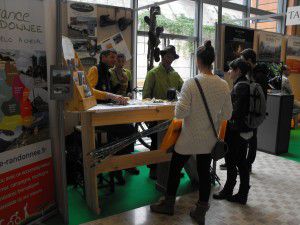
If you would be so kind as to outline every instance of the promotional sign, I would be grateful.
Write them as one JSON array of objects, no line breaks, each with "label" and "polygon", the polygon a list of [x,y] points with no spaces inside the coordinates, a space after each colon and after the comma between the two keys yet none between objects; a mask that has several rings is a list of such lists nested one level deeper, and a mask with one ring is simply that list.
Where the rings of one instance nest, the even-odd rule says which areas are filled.
[{"label": "promotional sign", "polygon": [[286,59],[286,63],[289,67],[290,71],[293,73],[300,73],[300,38],[298,37],[289,37],[288,40],[287,44]]},{"label": "promotional sign", "polygon": [[271,62],[280,63],[281,59],[281,53],[282,39],[282,35],[273,33],[261,32],[259,38],[258,60],[258,61],[267,62]]},{"label": "promotional sign", "polygon": [[4,225],[9,224],[26,224],[46,214],[55,208],[55,194],[53,182],[53,164],[51,154],[51,141],[49,140],[48,140],[9,151],[1,155],[0,160],[0,224]]},{"label": "promotional sign", "polygon": [[121,32],[120,32],[105,40],[101,43],[101,50],[111,49],[111,48],[115,50],[119,53],[125,54],[126,60],[130,60],[132,57],[129,50],[127,45],[125,41]]},{"label": "promotional sign", "polygon": [[49,116],[47,82],[47,62],[45,48],[44,1],[32,0],[0,0],[0,115],[0,224],[17,224],[30,221],[45,213],[54,203],[54,186],[49,129]]},{"label": "promotional sign", "polygon": [[286,23],[287,27],[289,25],[299,25],[300,23],[300,6],[296,6],[294,7],[288,7],[286,17]]},{"label": "promotional sign", "polygon": [[225,26],[225,41],[224,62],[224,71],[228,71],[230,69],[229,68],[228,64],[235,59],[240,57],[240,54],[244,49],[249,48],[253,48],[254,30],[240,28],[232,26]]}]

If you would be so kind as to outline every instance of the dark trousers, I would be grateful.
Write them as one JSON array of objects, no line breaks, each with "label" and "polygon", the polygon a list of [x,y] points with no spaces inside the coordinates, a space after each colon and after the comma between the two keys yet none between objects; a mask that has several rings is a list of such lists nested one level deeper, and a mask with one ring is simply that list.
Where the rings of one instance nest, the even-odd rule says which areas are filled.
[{"label": "dark trousers", "polygon": [[[151,142],[150,151],[157,150],[158,150],[158,135],[159,134],[155,133],[151,135],[150,136]],[[159,123],[157,122],[150,122],[149,124],[148,122],[148,127],[151,128],[157,125]],[[157,169],[157,164],[152,164],[148,165],[148,168],[153,169],[155,169],[153,170]]]},{"label": "dark trousers", "polygon": [[253,136],[249,141],[249,148],[247,158],[247,160],[250,167],[254,162],[256,157],[257,147],[257,129],[256,129],[254,130],[253,131]]},{"label": "dark trousers", "polygon": [[247,152],[248,141],[240,137],[240,133],[229,129],[227,129],[226,134],[225,140],[228,144],[229,150],[225,157],[225,161],[227,166],[227,179],[224,188],[227,192],[232,192],[236,183],[237,175],[237,171],[239,171],[240,177],[240,192],[246,192],[249,188],[250,177],[249,174],[249,165],[246,158]]},{"label": "dark trousers", "polygon": [[[211,188],[210,165],[211,163],[211,154],[200,154],[196,156],[197,158],[197,168],[199,179],[199,201],[204,202],[208,202],[210,194]],[[192,155],[182,155],[178,153],[174,152],[172,156],[169,172],[167,187],[167,195],[170,196],[176,196],[177,191],[180,181],[180,174],[182,169],[191,156]]]}]

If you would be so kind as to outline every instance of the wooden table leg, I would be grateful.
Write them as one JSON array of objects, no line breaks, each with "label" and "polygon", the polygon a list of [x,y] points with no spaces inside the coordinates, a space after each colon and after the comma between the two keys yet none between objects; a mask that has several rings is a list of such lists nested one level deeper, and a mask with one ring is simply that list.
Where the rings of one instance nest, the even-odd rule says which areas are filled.
[{"label": "wooden table leg", "polygon": [[92,161],[91,156],[87,155],[90,152],[95,149],[95,128],[92,126],[91,113],[81,113],[82,139],[83,158],[84,176],[85,185],[86,201],[88,205],[88,206],[91,210],[97,214],[100,214],[99,202],[98,198],[97,177],[96,173],[94,168],[91,168]]}]

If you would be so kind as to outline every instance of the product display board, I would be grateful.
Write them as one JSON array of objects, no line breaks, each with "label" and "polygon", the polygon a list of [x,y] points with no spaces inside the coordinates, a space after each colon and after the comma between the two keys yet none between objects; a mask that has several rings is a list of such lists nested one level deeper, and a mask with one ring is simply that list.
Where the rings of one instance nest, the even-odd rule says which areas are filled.
[{"label": "product display board", "polygon": [[253,48],[254,32],[254,30],[247,29],[233,26],[226,25],[225,28],[225,42],[224,47],[225,45],[224,54],[224,71],[228,71],[229,70],[229,66],[228,64],[235,59],[240,57],[240,53],[245,49],[249,48]]},{"label": "product display board", "polygon": [[47,65],[45,45],[44,2],[33,0],[0,0],[1,23],[0,30],[1,34],[0,45],[0,156],[0,224],[11,224],[28,223],[46,214],[55,207],[55,198],[50,136],[49,131],[49,118],[47,82]]},{"label": "product display board", "polygon": [[281,55],[282,41],[283,36],[280,34],[265,32],[261,32],[259,36],[258,55],[258,61],[263,62],[269,62],[280,63],[281,59]]},{"label": "product display board", "polygon": [[289,67],[290,71],[293,73],[300,73],[300,38],[298,37],[288,37],[286,55],[286,63]]},{"label": "product display board", "polygon": [[84,65],[89,66],[87,65],[93,66],[97,62],[94,57],[97,51],[97,6],[91,4],[76,2],[67,2],[68,26],[68,37],[71,38],[72,44],[73,42],[74,49],[78,54],[79,58],[84,62]]}]

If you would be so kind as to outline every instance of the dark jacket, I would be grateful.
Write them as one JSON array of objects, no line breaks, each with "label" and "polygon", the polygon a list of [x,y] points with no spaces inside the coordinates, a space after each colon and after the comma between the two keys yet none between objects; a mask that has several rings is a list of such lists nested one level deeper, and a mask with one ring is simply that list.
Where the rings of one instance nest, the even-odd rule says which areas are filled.
[{"label": "dark jacket", "polygon": [[250,88],[249,84],[241,83],[240,82],[249,80],[245,77],[247,76],[241,76],[243,77],[240,77],[234,82],[234,86],[231,93],[231,98],[233,106],[233,110],[231,119],[229,121],[229,128],[238,132],[248,132],[252,130],[245,124],[246,117],[249,113]]},{"label": "dark jacket", "polygon": [[98,82],[95,88],[98,90],[102,91],[111,92],[111,83],[110,79],[111,79],[109,70],[109,66],[103,63],[99,63],[98,68]]},{"label": "dark jacket", "polygon": [[266,98],[267,100],[267,91],[269,87],[268,82],[268,68],[263,68],[266,67],[262,64],[259,64],[255,66],[252,73],[253,78],[256,83],[260,84],[260,85],[262,88]]}]

